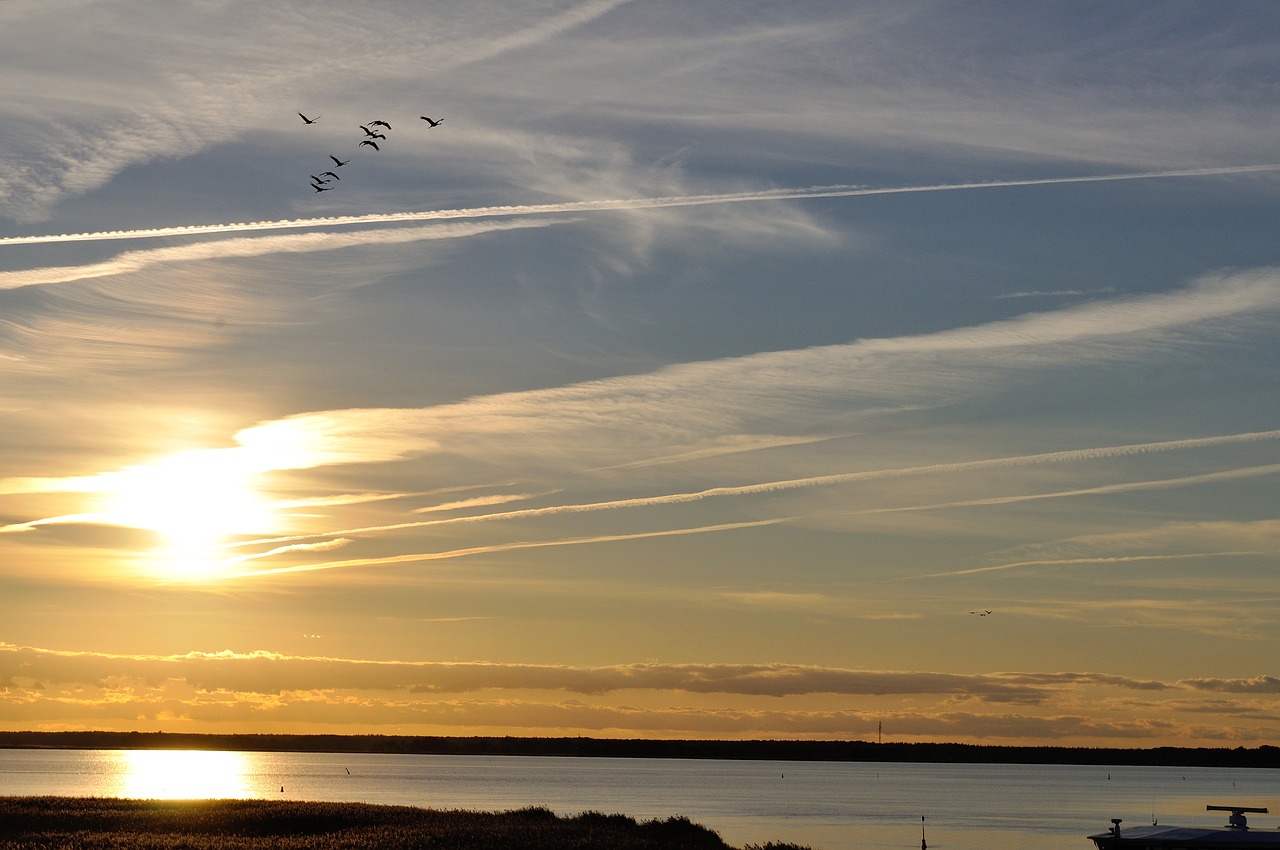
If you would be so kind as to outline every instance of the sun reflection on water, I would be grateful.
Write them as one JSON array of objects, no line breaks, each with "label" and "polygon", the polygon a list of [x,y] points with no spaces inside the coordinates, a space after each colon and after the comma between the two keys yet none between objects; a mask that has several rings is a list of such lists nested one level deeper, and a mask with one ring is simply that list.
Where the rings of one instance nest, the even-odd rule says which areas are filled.
[{"label": "sun reflection on water", "polygon": [[116,796],[138,799],[220,799],[253,797],[252,767],[246,753],[196,750],[132,750],[118,752],[117,776],[119,784]]}]

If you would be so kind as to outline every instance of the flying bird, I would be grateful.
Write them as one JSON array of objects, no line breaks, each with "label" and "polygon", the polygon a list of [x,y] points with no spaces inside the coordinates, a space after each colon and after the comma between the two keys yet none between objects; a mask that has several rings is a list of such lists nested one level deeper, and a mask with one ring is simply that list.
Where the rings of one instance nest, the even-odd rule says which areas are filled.
[{"label": "flying bird", "polygon": [[384,121],[380,120],[370,121],[370,126],[381,126],[387,129],[392,129],[390,124]]},{"label": "flying bird", "polygon": [[434,120],[426,116],[420,116],[421,119],[427,121],[431,127],[435,127],[442,123],[444,119]]},{"label": "flying bird", "polygon": [[334,161],[336,167],[340,167],[350,162],[350,160],[343,161],[332,155],[329,155],[330,159]]},{"label": "flying bird", "polygon": [[373,138],[380,138],[385,139],[385,136],[377,133],[371,130],[364,125],[359,125],[366,135]]},{"label": "flying bird", "polygon": [[329,191],[334,187],[325,186],[317,183],[312,184],[314,190],[318,192]]},{"label": "flying bird", "polygon": [[331,182],[330,180],[319,177],[315,175],[311,175],[312,181],[317,184],[326,184]]},{"label": "flying bird", "polygon": [[[327,172],[322,172],[322,176],[325,175],[331,176],[334,179],[339,180],[341,179],[335,172],[331,171],[325,171]],[[331,182],[326,180],[325,182]]]},{"label": "flying bird", "polygon": [[317,122],[321,116],[317,116],[314,118],[309,118],[300,112],[296,113],[301,117],[305,124],[309,125]]},{"label": "flying bird", "polygon": [[982,616],[986,616],[991,614],[992,612],[989,608],[984,610],[971,611],[968,613],[975,614]]},{"label": "flying bird", "polygon": [[370,139],[366,139],[360,142],[361,146],[367,145],[372,147],[376,150],[381,150],[377,143]]}]

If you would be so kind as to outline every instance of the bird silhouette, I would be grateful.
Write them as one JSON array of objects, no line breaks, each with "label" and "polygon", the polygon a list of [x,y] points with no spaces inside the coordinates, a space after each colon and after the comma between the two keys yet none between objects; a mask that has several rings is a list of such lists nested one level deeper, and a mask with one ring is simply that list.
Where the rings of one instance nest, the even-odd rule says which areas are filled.
[{"label": "bird silhouette", "polygon": [[317,116],[314,118],[309,118],[300,112],[296,113],[301,117],[305,124],[309,125],[317,122],[321,116]]},{"label": "bird silhouette", "polygon": [[318,184],[326,184],[331,182],[331,181],[315,175],[311,175],[312,181]]},{"label": "bird silhouette", "polygon": [[426,116],[420,116],[421,119],[427,121],[431,127],[435,127],[442,123],[444,119],[434,120]]},{"label": "bird silhouette", "polygon": [[[339,180],[341,179],[335,172],[331,171],[322,172],[322,175],[326,175],[330,176],[334,179]],[[331,182],[329,181],[323,181],[326,182]]]},{"label": "bird silhouette", "polygon": [[380,120],[370,121],[369,124],[371,126],[381,126],[387,129],[392,129],[390,124],[384,121]]},{"label": "bird silhouette", "polygon": [[317,192],[329,191],[334,187],[331,187],[313,183],[312,185],[314,190]]},{"label": "bird silhouette", "polygon": [[350,160],[343,161],[332,155],[329,155],[329,158],[334,161],[336,167],[340,167],[350,162]]},{"label": "bird silhouette", "polygon": [[362,130],[364,131],[367,136],[375,138],[385,138],[385,136],[379,134],[374,131],[370,130],[368,126],[363,125],[359,125]]},{"label": "bird silhouette", "polygon": [[366,139],[360,142],[361,146],[367,145],[372,147],[376,150],[381,150],[377,143],[370,139]]}]

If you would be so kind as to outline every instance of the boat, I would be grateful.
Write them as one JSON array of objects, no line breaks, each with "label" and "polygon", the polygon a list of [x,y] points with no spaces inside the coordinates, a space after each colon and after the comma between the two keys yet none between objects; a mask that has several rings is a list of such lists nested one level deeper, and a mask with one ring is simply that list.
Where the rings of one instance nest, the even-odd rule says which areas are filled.
[{"label": "boat", "polygon": [[1221,827],[1185,827],[1161,825],[1154,821],[1150,826],[1121,827],[1122,818],[1111,818],[1112,826],[1104,833],[1088,836],[1099,850],[1280,850],[1280,829],[1250,829],[1246,814],[1267,814],[1269,809],[1261,807],[1206,805],[1206,811],[1222,811],[1231,812],[1227,824]]}]

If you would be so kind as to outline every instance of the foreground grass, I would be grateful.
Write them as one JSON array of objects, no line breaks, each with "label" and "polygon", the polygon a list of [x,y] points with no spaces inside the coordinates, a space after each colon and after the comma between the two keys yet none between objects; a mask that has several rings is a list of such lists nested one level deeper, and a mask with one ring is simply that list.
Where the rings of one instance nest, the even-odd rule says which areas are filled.
[{"label": "foreground grass", "polygon": [[[732,850],[715,832],[682,817],[640,822],[624,815],[590,812],[563,818],[542,807],[502,812],[480,812],[366,804],[251,800],[171,801],[57,797],[0,797],[0,850],[254,850],[378,850],[418,848],[444,850]],[[748,846],[745,850],[808,850],[797,845],[772,843]]]}]

